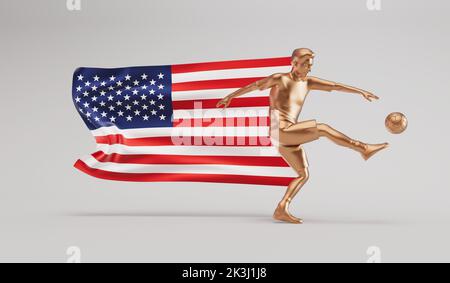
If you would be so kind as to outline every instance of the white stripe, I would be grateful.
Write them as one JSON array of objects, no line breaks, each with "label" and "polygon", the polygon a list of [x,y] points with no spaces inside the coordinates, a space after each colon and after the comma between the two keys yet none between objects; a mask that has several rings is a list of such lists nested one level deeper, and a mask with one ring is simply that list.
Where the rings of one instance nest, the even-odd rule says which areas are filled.
[{"label": "white stripe", "polygon": [[271,146],[263,147],[264,146],[256,147],[234,146],[128,146],[120,144],[109,145],[103,144],[98,144],[96,149],[102,151],[106,154],[110,154],[114,153],[124,155],[158,154],[173,155],[206,156],[256,156],[277,157],[281,157],[281,156],[275,147]]},{"label": "white stripe", "polygon": [[214,118],[223,118],[246,117],[265,117],[269,116],[269,107],[246,107],[228,108],[225,110],[217,108],[204,109],[184,110],[173,110],[173,119],[194,119],[201,118],[205,119]]},{"label": "white stripe", "polygon": [[125,173],[172,173],[195,174],[224,174],[237,175],[260,176],[295,177],[295,171],[289,167],[257,166],[222,165],[207,164],[205,165],[184,165],[172,164],[171,165],[159,164],[155,165],[151,164],[126,164],[107,162],[103,163],[98,161],[91,156],[80,159],[91,168],[112,172]]},{"label": "white stripe", "polygon": [[224,136],[228,137],[239,136],[257,137],[260,136],[267,137],[269,134],[269,126],[247,127],[184,127],[162,128],[153,128],[131,129],[121,130],[114,126],[115,127],[107,127],[98,129],[91,132],[94,136],[122,135],[126,138],[135,138],[158,137],[170,137],[193,136],[202,136],[207,137]]},{"label": "white stripe", "polygon": [[[232,88],[228,89],[215,89],[209,90],[187,91],[176,91],[172,92],[172,100],[175,101],[193,100],[214,99],[219,99],[223,98],[239,89],[237,88]],[[270,95],[270,90],[265,90],[263,91],[256,91],[246,94],[242,97],[266,97]]]},{"label": "white stripe", "polygon": [[194,81],[212,80],[225,79],[240,78],[257,77],[265,77],[277,73],[282,73],[289,72],[289,66],[283,66],[279,67],[268,67],[252,68],[230,69],[223,70],[203,71],[186,73],[172,74],[172,82],[175,83]]}]

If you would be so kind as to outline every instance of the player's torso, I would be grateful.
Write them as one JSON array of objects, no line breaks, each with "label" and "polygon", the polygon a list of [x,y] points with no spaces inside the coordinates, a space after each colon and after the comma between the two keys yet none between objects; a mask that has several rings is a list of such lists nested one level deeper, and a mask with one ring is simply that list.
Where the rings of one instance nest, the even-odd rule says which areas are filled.
[{"label": "player's torso", "polygon": [[270,106],[271,110],[278,110],[278,113],[280,121],[286,121],[292,123],[296,123],[303,106],[305,100],[307,96],[309,91],[308,84],[308,80],[302,81],[295,81],[290,78],[288,74],[281,76],[281,77],[277,85],[272,88],[270,94]]}]

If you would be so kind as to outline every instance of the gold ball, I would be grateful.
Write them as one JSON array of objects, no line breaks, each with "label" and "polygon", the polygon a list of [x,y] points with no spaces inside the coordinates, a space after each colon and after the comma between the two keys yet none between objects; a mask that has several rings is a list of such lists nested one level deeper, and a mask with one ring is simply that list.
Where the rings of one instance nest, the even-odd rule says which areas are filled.
[{"label": "gold ball", "polygon": [[395,112],[390,114],[386,117],[385,123],[387,130],[393,134],[400,134],[404,132],[407,128],[408,124],[408,121],[405,115],[399,112]]}]

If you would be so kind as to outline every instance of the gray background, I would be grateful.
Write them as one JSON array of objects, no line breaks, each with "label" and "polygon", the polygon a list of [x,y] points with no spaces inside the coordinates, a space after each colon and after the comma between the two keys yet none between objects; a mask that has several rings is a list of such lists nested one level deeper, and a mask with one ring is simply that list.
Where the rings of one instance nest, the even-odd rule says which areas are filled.
[{"label": "gray background", "polygon": [[[329,1],[252,1],[82,0],[82,12],[68,12],[64,1],[0,0],[0,79],[1,111],[0,261],[66,262],[66,249],[70,246],[80,246],[83,261],[120,261],[185,262],[193,261],[244,262],[366,261],[368,246],[380,246],[383,261],[450,261],[450,253],[448,148],[449,64],[449,1],[414,1],[408,0],[382,1],[382,11],[368,11],[365,0]],[[238,185],[183,183],[119,183],[94,179],[73,169],[72,164],[77,158],[95,150],[93,139],[76,112],[71,100],[71,77],[77,66],[111,67],[184,63],[234,59],[288,56],[295,47],[309,47],[316,51],[317,57],[313,75],[370,89],[383,99],[371,104],[353,94],[311,92],[301,119],[315,118],[330,124],[354,137],[373,142],[390,141],[391,148],[366,163],[355,153],[323,140],[305,146],[311,165],[311,179],[293,205],[293,212],[306,220],[301,226],[274,223],[270,217],[285,188]],[[405,135],[391,136],[384,128],[384,117],[391,111],[401,111],[407,114],[411,125]]]}]

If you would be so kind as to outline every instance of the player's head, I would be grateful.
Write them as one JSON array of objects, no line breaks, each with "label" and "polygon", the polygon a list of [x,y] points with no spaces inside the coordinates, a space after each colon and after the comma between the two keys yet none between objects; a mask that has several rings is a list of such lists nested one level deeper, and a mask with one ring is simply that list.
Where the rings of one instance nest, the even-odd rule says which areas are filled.
[{"label": "player's head", "polygon": [[314,52],[311,50],[307,48],[298,48],[293,51],[291,58],[291,62],[293,69],[293,70],[298,76],[302,77],[306,77],[306,75],[310,72],[313,65],[313,60],[315,56]]}]

